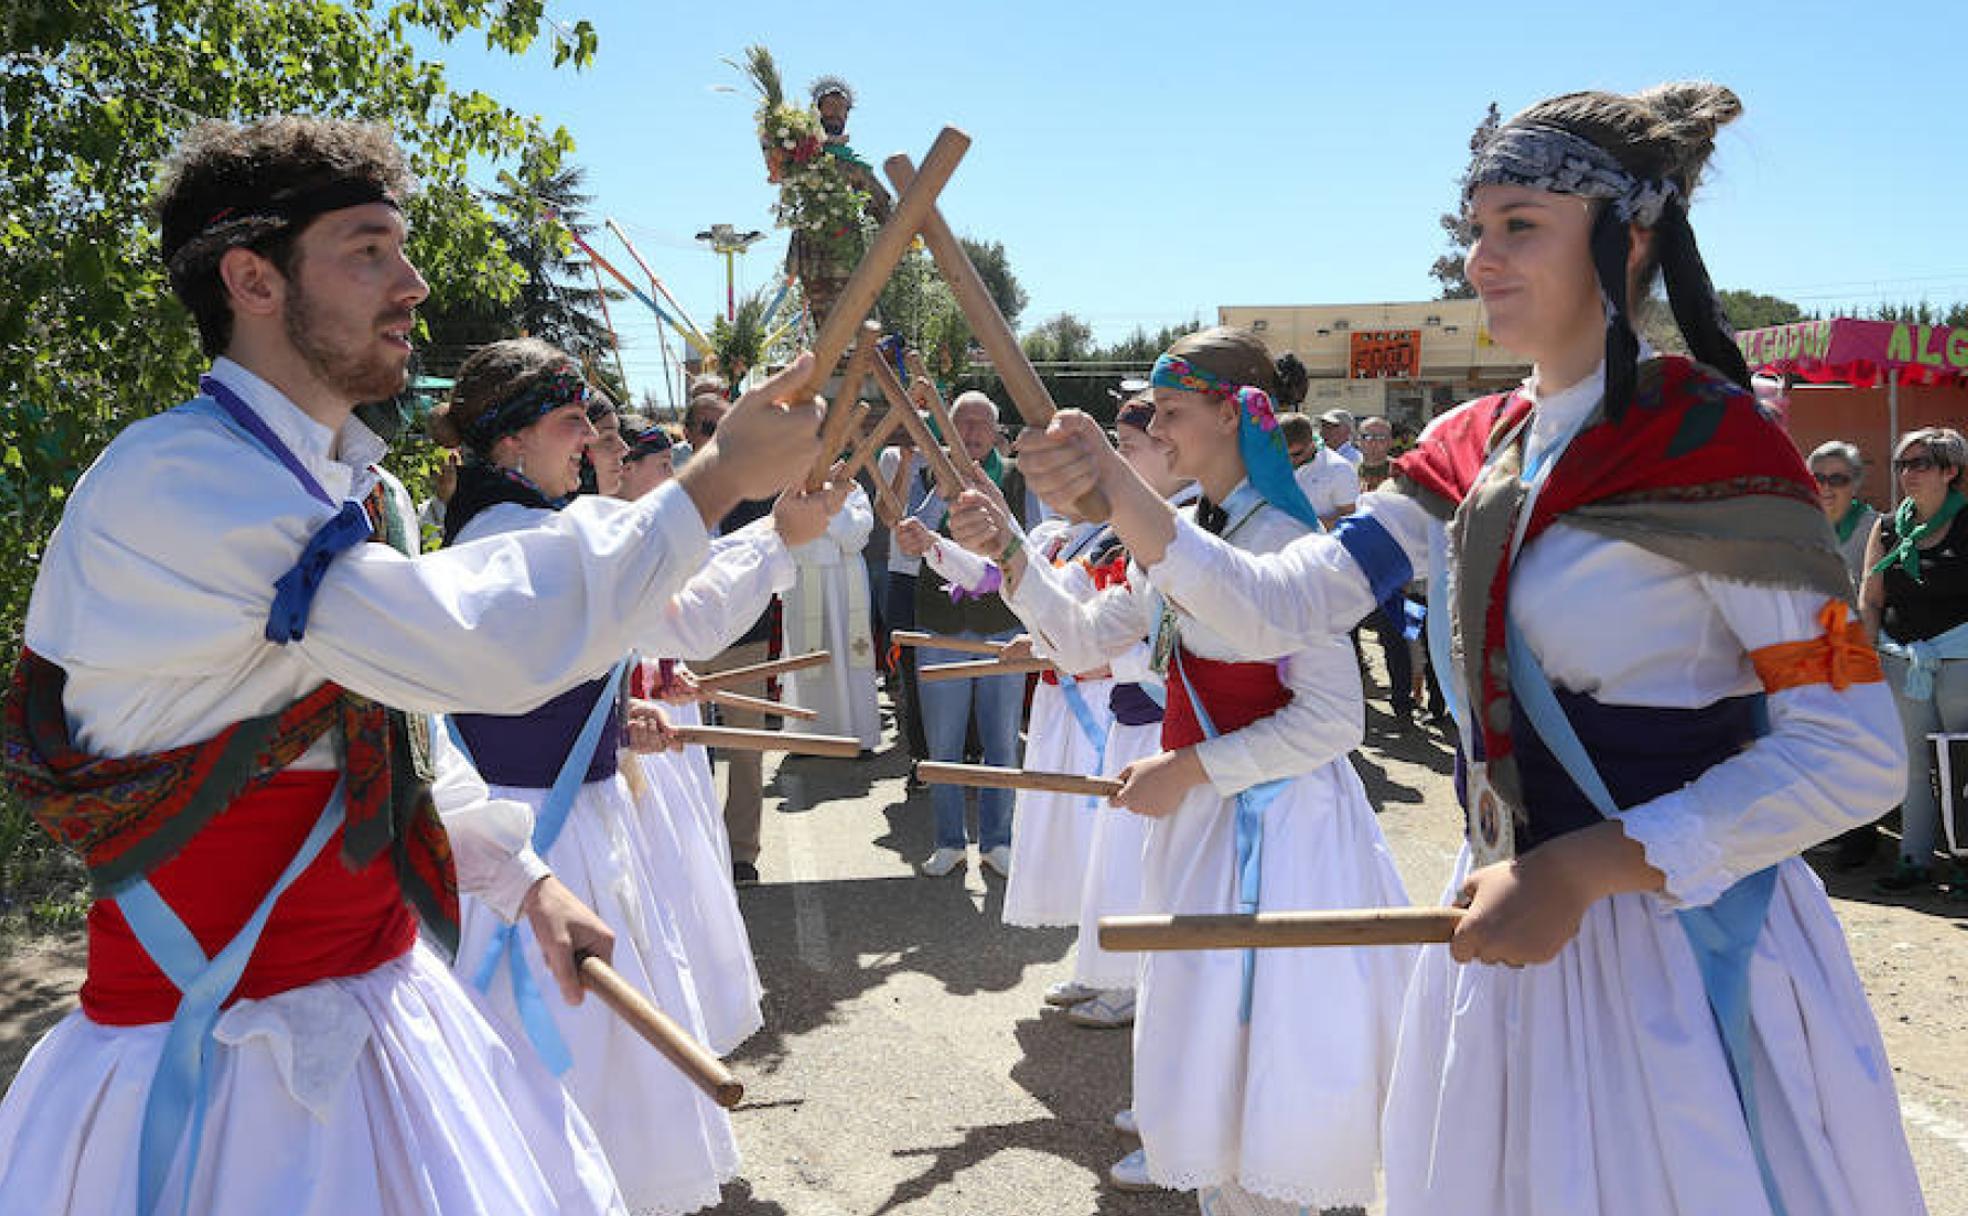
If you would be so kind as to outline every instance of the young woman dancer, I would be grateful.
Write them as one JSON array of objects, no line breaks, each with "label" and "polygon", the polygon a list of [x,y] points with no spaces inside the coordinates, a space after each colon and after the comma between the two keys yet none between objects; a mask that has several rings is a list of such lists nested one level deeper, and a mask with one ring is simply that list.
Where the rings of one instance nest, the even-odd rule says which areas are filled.
[{"label": "young woman dancer", "polygon": [[[460,749],[483,777],[493,798],[522,804],[533,812],[535,847],[567,885],[583,896],[618,934],[614,966],[695,1036],[708,1034],[669,881],[674,870],[657,862],[679,850],[652,846],[650,832],[670,825],[669,817],[644,790],[639,797],[617,768],[622,726],[619,670],[516,716],[457,714],[451,720]],[[633,1213],[685,1213],[719,1202],[719,1185],[735,1176],[739,1158],[728,1118],[598,1001],[563,1007],[538,999],[539,948],[525,928],[509,929],[486,907],[466,904],[456,969],[488,995],[494,1013],[525,1032],[591,1119]],[[432,421],[438,440],[464,446],[466,457],[445,519],[447,544],[541,524],[579,487],[583,452],[596,438],[578,365],[546,343],[519,339],[486,346],[461,368],[450,406]],[[731,618],[762,605],[774,582],[774,562],[760,559],[743,578],[720,586]],[[777,548],[780,574],[791,575],[783,544],[763,531],[754,543]],[[698,578],[716,578],[728,564],[720,554]],[[688,584],[678,604],[698,593]]]},{"label": "young woman dancer", "polygon": [[[1551,98],[1514,117],[1476,157],[1464,193],[1476,238],[1467,265],[1497,340],[1535,361],[1525,387],[1446,414],[1338,532],[1259,556],[1214,543],[1140,487],[1084,420],[1069,419],[1020,458],[1033,482],[1055,496],[1106,487],[1118,529],[1169,595],[1271,654],[1338,636],[1417,572],[1431,576],[1432,648],[1458,711],[1471,839],[1449,889],[1468,910],[1452,944],[1424,951],[1409,993],[1384,1129],[1389,1214],[1457,1211],[1657,1215],[1729,1212],[1805,1215],[1923,1212],[1880,1037],[1823,889],[1796,854],[1884,811],[1902,792],[1904,752],[1887,688],[1849,610],[1850,582],[1797,451],[1755,404],[1687,223],[1686,201],[1737,98],[1715,85],[1684,83],[1629,96],[1590,92]],[[1659,269],[1693,359],[1654,356],[1634,336],[1627,310]]]},{"label": "young woman dancer", "polygon": [[[641,753],[631,762],[625,750],[621,763],[630,783],[666,814],[643,823],[663,896],[673,908],[704,1023],[706,1045],[720,1055],[733,1051],[762,1026],[762,990],[747,930],[731,880],[729,844],[704,747],[692,745]],[[731,644],[733,631],[757,616],[732,609],[729,587],[700,580],[687,586],[670,613],[675,634],[672,657],[639,660],[628,673],[628,688],[637,717],[667,727],[702,723],[694,683],[680,660],[709,658]],[[669,441],[662,431],[647,425],[624,428],[628,451],[617,494],[632,500],[669,480]],[[743,580],[743,568],[770,550],[754,532],[775,526],[765,520],[731,536],[712,540],[710,568]],[[605,476],[598,483],[609,493]]]},{"label": "young woman dancer", "polygon": [[[1261,661],[1242,644],[1242,622],[1198,620],[1133,564],[1124,581],[1077,600],[1018,551],[1023,547],[997,501],[968,490],[952,519],[969,543],[1004,555],[1006,599],[1063,667],[1085,670],[1153,637],[1152,658],[1169,680],[1160,752],[1125,769],[1118,804],[1156,819],[1147,843],[1141,903],[1145,910],[1198,913],[1406,904],[1406,896],[1347,753],[1361,741],[1364,711],[1357,667],[1345,637],[1320,639],[1279,661]],[[1398,951],[1185,952],[1150,955],[1142,966],[1135,1035],[1134,1106],[1151,1179],[1165,1186],[1199,1190],[1204,1210],[1295,1214],[1309,1205],[1363,1205],[1373,1199],[1378,1125],[1410,954]],[[1319,525],[1295,482],[1275,423],[1281,369],[1294,395],[1302,395],[1304,370],[1289,356],[1280,369],[1253,333],[1219,327],[1184,337],[1156,363],[1153,435],[1169,445],[1173,472],[1196,479],[1202,493],[1191,513],[1240,549],[1273,552]]]}]

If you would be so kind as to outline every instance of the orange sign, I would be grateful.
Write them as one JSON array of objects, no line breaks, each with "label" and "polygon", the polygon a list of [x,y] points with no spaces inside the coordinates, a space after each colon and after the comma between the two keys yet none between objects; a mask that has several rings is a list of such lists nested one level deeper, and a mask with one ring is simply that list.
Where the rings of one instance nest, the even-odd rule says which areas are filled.
[{"label": "orange sign", "polygon": [[1419,376],[1421,330],[1385,330],[1381,331],[1355,331],[1350,336],[1349,379],[1415,379]]}]

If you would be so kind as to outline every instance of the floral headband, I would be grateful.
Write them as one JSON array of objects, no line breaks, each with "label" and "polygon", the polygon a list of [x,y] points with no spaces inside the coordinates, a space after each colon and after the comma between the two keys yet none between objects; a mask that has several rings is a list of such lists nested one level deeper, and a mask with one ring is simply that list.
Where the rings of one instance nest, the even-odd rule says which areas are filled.
[{"label": "floral headband", "polygon": [[487,451],[500,439],[523,429],[554,411],[567,405],[584,404],[588,396],[588,387],[578,367],[570,360],[534,385],[488,409],[464,428],[466,439],[478,450]]},{"label": "floral headband", "polygon": [[1242,410],[1259,429],[1267,433],[1275,430],[1278,424],[1274,405],[1268,393],[1261,389],[1228,381],[1177,356],[1165,353],[1158,358],[1149,377],[1151,386],[1197,392],[1225,399],[1234,399]]}]

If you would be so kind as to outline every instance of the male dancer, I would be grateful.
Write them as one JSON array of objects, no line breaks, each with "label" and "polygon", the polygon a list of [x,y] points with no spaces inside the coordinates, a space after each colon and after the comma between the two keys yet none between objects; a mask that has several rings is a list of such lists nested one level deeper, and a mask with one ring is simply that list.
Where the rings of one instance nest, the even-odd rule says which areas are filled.
[{"label": "male dancer", "polygon": [[440,942],[454,932],[458,879],[508,916],[527,913],[567,1000],[579,1000],[575,951],[608,951],[609,935],[512,835],[460,830],[456,856],[417,779],[422,715],[452,709],[518,713],[608,669],[633,643],[661,635],[668,598],[705,560],[708,526],[741,499],[770,495],[815,455],[816,407],[775,405],[811,367],[805,359],[740,403],[678,481],[633,504],[585,498],[542,527],[415,558],[368,540],[382,443],[354,412],[403,388],[414,310],[428,290],[404,253],[407,167],[385,128],[339,121],[280,117],[245,125],[201,124],[165,169],[159,193],[163,258],[214,362],[195,401],[127,427],[79,482],[43,559],[5,719],[6,776],[44,825],[84,854],[96,889],[82,1006],[40,1042],[0,1106],[0,1191],[23,1212],[620,1211],[612,1180],[582,1119],[527,1050],[510,1050],[419,936],[409,903]]}]

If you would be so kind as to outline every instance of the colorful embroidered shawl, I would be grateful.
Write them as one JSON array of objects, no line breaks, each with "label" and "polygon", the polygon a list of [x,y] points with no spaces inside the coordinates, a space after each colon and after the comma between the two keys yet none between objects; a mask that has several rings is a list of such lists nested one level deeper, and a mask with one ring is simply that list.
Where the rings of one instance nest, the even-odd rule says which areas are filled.
[{"label": "colorful embroidered shawl", "polygon": [[[1694,569],[1740,582],[1821,591],[1828,599],[1849,600],[1851,585],[1804,462],[1786,434],[1756,404],[1752,395],[1711,370],[1680,357],[1664,357],[1642,365],[1632,408],[1616,423],[1598,406],[1549,475],[1524,532],[1525,545],[1558,521],[1640,547]],[[1448,522],[1457,575],[1452,613],[1456,651],[1471,703],[1473,743],[1504,796],[1518,808],[1524,804],[1512,756],[1512,706],[1504,641],[1512,540],[1524,501],[1522,437],[1492,454],[1534,407],[1515,393],[1481,399],[1439,422],[1422,445],[1395,461],[1393,486]]]}]

